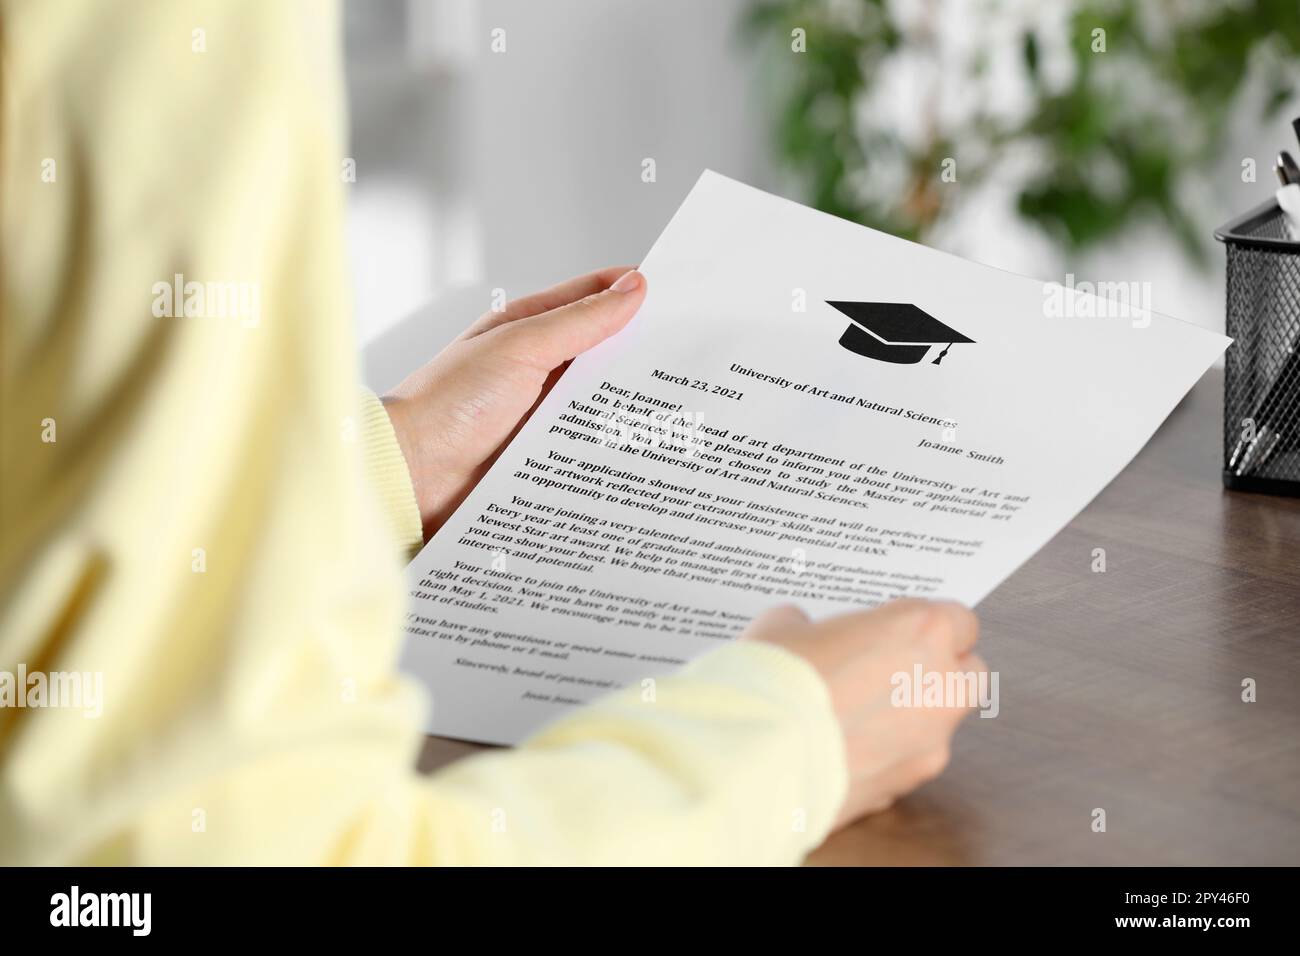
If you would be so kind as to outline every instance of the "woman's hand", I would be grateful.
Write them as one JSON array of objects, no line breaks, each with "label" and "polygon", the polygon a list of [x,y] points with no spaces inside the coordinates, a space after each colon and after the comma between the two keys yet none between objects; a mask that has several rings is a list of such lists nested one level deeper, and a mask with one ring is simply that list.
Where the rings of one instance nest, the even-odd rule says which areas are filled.
[{"label": "woman's hand", "polygon": [[956,603],[903,599],[870,611],[849,613],[813,623],[796,607],[777,607],[756,619],[742,637],[776,644],[807,660],[826,682],[843,733],[850,780],[849,794],[835,825],[837,829],[866,814],[886,809],[894,800],[940,774],[949,760],[951,737],[971,706],[901,707],[892,703],[893,676],[901,672],[911,677],[918,663],[924,673],[986,673],[986,664],[971,650],[978,635],[978,620],[972,611]]},{"label": "woman's hand", "polygon": [[597,271],[511,303],[503,311],[484,314],[444,350],[382,398],[408,466],[418,502],[426,541],[446,520],[485,473],[573,358],[624,327],[644,301],[646,285],[641,274],[625,266]]}]

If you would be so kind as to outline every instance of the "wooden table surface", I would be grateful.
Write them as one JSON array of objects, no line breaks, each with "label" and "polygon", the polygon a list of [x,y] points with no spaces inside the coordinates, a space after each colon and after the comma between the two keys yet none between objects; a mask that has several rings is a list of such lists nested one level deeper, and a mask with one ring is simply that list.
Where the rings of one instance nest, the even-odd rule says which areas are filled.
[{"label": "wooden table surface", "polygon": [[[1207,864],[1300,864],[1300,500],[1225,492],[1220,483],[1222,373],[1213,370],[1198,384],[1133,463],[1071,524],[979,606],[981,654],[1000,675],[1000,713],[995,719],[970,718],[959,732],[948,772],[890,809],[833,835],[809,859],[815,865]],[[478,749],[476,745],[430,737],[421,756],[421,769],[431,769]],[[1242,702],[1244,678],[1256,681],[1256,702]],[[1093,832],[1094,809],[1105,809],[1106,832]],[[1105,573],[1093,571],[1096,548],[1105,548]]]}]

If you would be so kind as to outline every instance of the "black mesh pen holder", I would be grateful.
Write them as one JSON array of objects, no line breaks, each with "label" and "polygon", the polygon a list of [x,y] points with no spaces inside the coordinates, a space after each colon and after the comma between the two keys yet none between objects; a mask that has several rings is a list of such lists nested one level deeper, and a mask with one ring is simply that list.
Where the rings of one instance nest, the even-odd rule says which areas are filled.
[{"label": "black mesh pen holder", "polygon": [[1226,352],[1224,406],[1224,485],[1229,489],[1300,497],[1300,244],[1279,205],[1272,200],[1218,229],[1214,236],[1225,245],[1227,257],[1226,334],[1235,340]]}]

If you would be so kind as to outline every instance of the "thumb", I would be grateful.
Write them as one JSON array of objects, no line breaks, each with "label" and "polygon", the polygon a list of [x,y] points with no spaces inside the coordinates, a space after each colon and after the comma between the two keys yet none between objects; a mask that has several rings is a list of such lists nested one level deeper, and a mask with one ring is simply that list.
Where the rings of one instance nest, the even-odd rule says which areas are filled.
[{"label": "thumb", "polygon": [[631,270],[615,281],[608,289],[547,312],[514,321],[500,327],[497,334],[516,360],[547,372],[598,344],[624,327],[640,307],[646,295],[646,281],[639,271]]},{"label": "thumb", "polygon": [[786,635],[793,631],[801,629],[810,624],[810,619],[801,609],[793,605],[781,605],[768,610],[754,619],[739,637],[745,640],[761,640],[771,637]]}]

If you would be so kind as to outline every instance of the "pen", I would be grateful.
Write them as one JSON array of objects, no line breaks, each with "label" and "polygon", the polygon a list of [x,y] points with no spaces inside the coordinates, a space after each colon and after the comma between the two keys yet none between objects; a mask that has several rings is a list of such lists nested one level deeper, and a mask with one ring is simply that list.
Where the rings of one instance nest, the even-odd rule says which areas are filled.
[{"label": "pen", "polygon": [[1237,478],[1262,468],[1279,448],[1286,428],[1293,430],[1300,402],[1300,353],[1292,347],[1284,361],[1280,372],[1273,381],[1253,418],[1256,428],[1252,439],[1240,438],[1229,459],[1228,468]]},{"label": "pen", "polygon": [[1284,150],[1278,153],[1275,162],[1274,171],[1283,187],[1291,184],[1300,183],[1300,168],[1288,151]]},{"label": "pen", "polygon": [[1275,193],[1278,205],[1283,213],[1283,230],[1287,239],[1295,240],[1300,234],[1300,184],[1292,183],[1281,187]]}]

